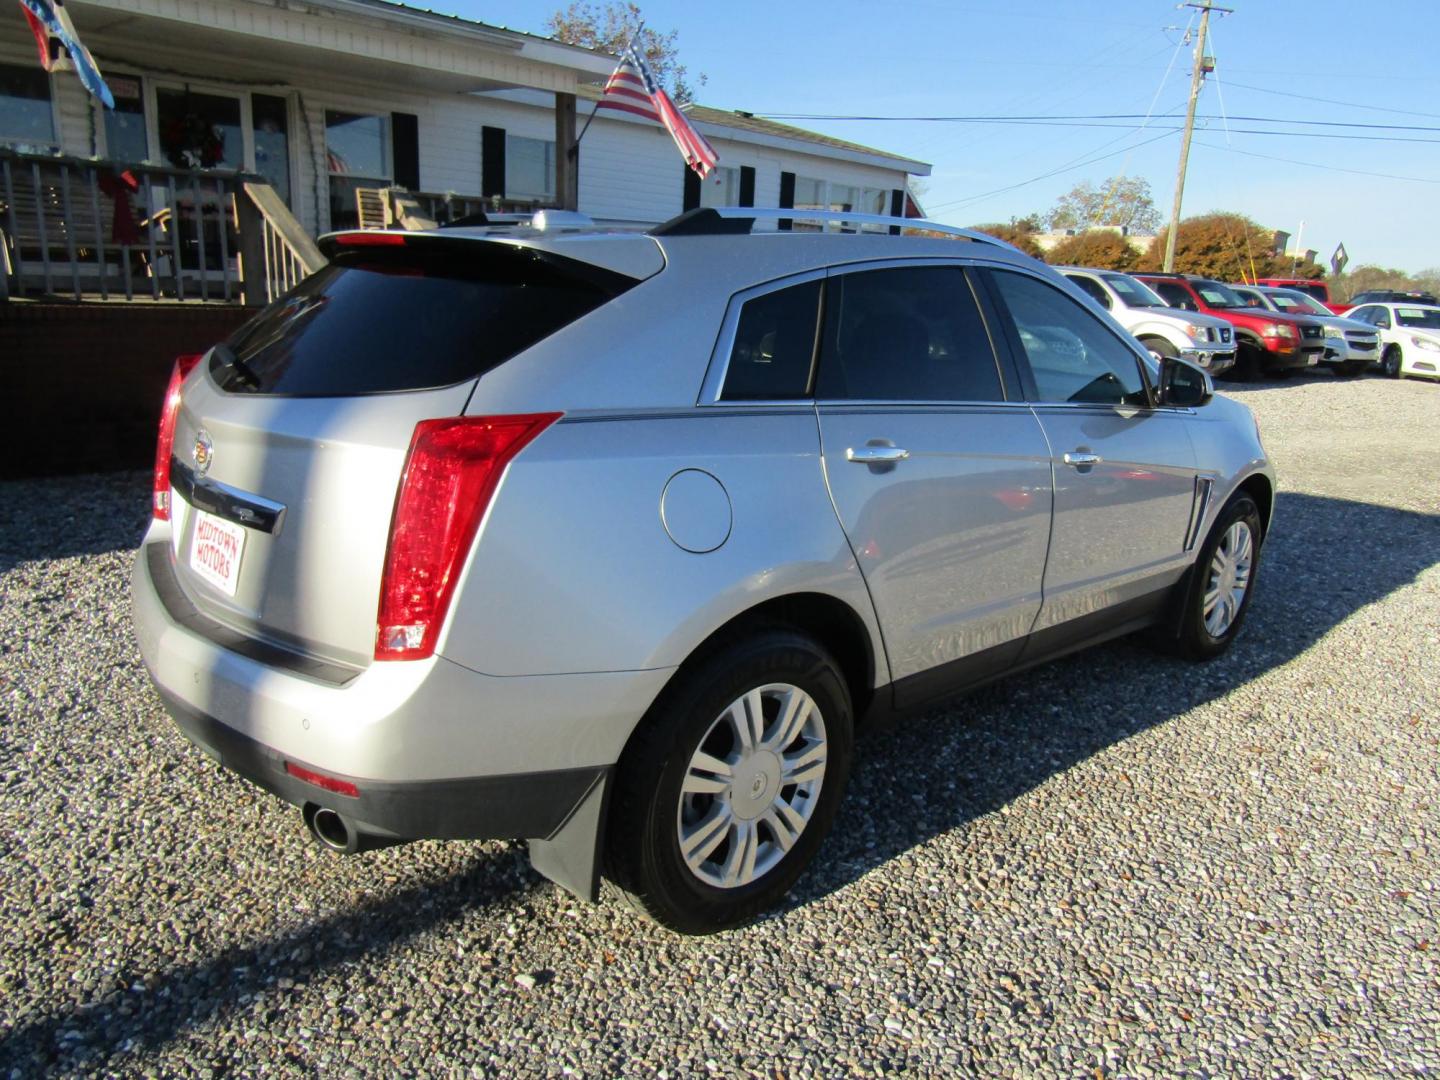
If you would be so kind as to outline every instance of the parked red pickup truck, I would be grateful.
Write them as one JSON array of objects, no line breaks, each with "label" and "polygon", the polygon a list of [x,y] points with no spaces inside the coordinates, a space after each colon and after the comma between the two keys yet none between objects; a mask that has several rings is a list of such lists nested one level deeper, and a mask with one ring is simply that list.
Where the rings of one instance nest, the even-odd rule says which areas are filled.
[{"label": "parked red pickup truck", "polygon": [[1342,314],[1350,308],[1349,304],[1333,302],[1326,282],[1312,279],[1280,278],[1255,279],[1251,284],[1272,287],[1288,288],[1303,292],[1315,298],[1336,314]]},{"label": "parked red pickup truck", "polygon": [[1134,274],[1172,306],[1223,318],[1234,326],[1237,345],[1237,359],[1233,371],[1235,377],[1253,379],[1265,374],[1284,375],[1296,369],[1317,365],[1325,353],[1324,328],[1320,323],[1298,316],[1248,307],[1226,284],[1194,275],[1155,273]]}]

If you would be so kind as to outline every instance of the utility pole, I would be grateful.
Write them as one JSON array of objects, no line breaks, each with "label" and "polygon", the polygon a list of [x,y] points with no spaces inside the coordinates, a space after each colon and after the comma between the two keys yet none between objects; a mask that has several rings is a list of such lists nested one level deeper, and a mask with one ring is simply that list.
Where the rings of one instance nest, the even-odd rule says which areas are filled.
[{"label": "utility pole", "polygon": [[1192,71],[1192,81],[1178,167],[1169,233],[1167,239],[1163,268],[1166,273],[1172,271],[1181,210],[1183,191],[1198,99],[1206,70],[1205,53],[1210,15],[1213,10],[1226,14],[1233,13],[1233,9],[1218,7],[1209,0],[1198,0],[1183,5],[1201,10],[1201,15]]}]

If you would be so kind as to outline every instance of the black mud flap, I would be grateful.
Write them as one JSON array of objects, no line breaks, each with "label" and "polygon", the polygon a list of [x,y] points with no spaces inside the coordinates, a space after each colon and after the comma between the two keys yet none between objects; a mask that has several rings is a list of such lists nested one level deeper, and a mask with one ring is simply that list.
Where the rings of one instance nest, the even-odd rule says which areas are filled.
[{"label": "black mud flap", "polygon": [[536,871],[576,896],[591,902],[599,900],[603,839],[612,778],[611,769],[596,777],[590,788],[561,825],[549,838],[528,840],[530,860]]}]

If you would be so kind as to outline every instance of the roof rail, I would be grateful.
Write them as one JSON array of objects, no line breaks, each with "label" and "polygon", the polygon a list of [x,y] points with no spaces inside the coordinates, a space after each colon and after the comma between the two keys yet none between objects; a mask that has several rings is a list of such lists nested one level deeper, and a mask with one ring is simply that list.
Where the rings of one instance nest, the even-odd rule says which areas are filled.
[{"label": "roof rail", "polygon": [[728,235],[748,233],[756,220],[814,221],[887,226],[894,232],[904,229],[918,229],[990,244],[1012,250],[1018,250],[1012,245],[994,236],[972,229],[954,226],[920,218],[907,218],[858,212],[785,208],[724,207],[694,209],[672,218],[649,231],[651,236],[708,235]]}]

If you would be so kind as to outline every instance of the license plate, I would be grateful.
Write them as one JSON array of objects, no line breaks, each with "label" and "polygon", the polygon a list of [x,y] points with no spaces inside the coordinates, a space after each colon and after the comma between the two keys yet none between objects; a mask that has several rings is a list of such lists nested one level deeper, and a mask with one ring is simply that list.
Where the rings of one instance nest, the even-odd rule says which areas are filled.
[{"label": "license plate", "polygon": [[196,574],[228,595],[233,597],[236,593],[246,531],[243,527],[206,512],[196,510],[189,565]]}]

